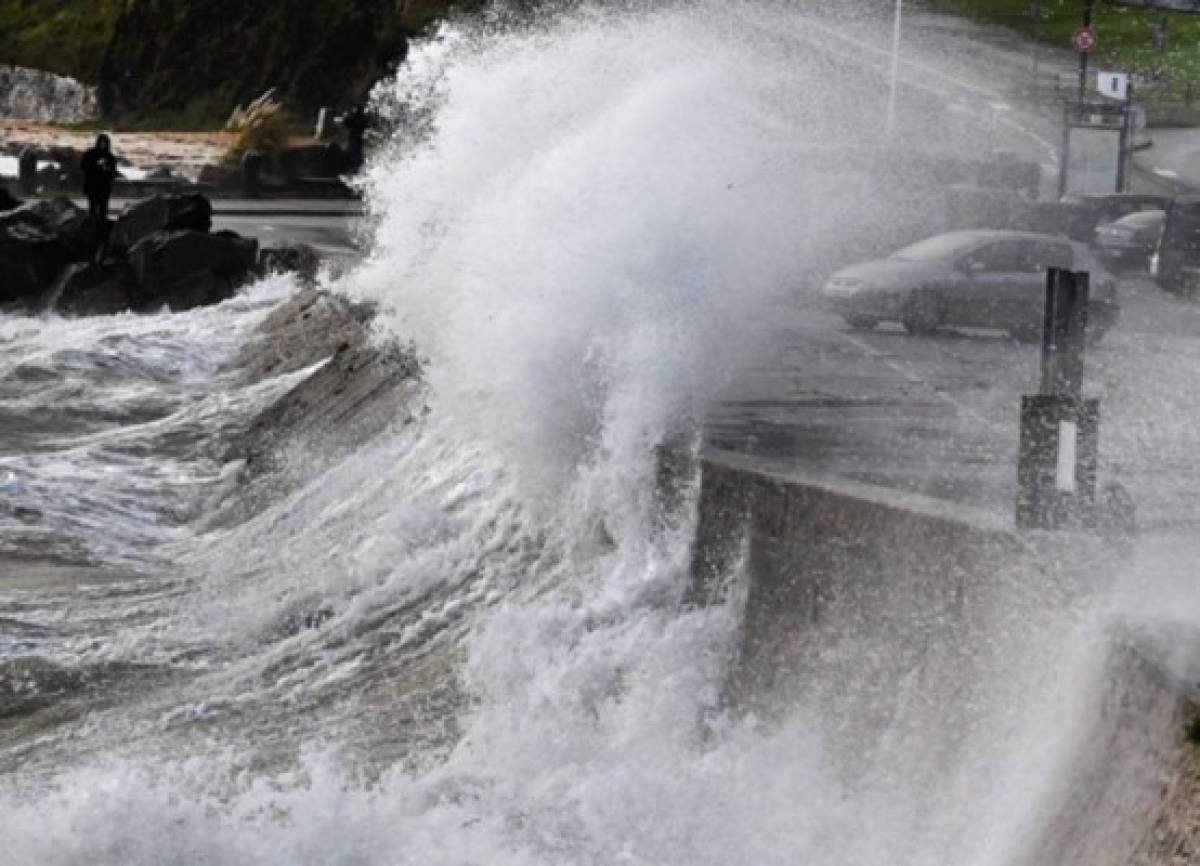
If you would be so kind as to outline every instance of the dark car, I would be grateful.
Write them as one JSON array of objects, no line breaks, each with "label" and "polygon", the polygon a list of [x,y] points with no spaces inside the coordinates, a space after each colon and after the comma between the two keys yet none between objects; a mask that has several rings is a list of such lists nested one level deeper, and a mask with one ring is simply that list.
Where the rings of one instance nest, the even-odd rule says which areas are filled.
[{"label": "dark car", "polygon": [[1101,260],[1115,268],[1148,270],[1152,256],[1157,248],[1166,220],[1166,212],[1161,210],[1151,210],[1130,214],[1115,221],[1099,224],[1096,229],[1093,246]]},{"label": "dark car", "polygon": [[1043,328],[1047,267],[1090,271],[1089,337],[1098,340],[1119,316],[1115,279],[1099,263],[1084,244],[1055,236],[1009,231],[976,230],[938,235],[900,250],[889,257],[849,267],[832,275],[822,292],[830,304],[853,328],[870,328],[883,321],[898,321],[911,333],[927,333],[945,324],[1005,330],[1019,339],[1039,339]]},{"label": "dark car", "polygon": [[1166,217],[1157,248],[1151,260],[1150,272],[1164,289],[1183,294],[1195,294],[1200,288],[1200,197],[1180,197],[1173,202],[1166,212]]},{"label": "dark car", "polygon": [[1069,205],[1066,233],[1073,239],[1090,243],[1098,225],[1115,221],[1133,213],[1155,210],[1167,210],[1172,198],[1166,196],[1136,193],[1092,194],[1068,193],[1061,198],[1062,203]]}]

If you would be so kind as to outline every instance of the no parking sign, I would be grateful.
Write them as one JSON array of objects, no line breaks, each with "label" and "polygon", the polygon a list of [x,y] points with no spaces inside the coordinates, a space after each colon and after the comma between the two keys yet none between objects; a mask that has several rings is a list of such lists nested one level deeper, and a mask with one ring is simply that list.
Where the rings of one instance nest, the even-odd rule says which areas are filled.
[{"label": "no parking sign", "polygon": [[1076,31],[1072,37],[1072,45],[1076,53],[1085,55],[1093,53],[1098,48],[1099,42],[1096,31],[1089,26],[1085,26]]}]

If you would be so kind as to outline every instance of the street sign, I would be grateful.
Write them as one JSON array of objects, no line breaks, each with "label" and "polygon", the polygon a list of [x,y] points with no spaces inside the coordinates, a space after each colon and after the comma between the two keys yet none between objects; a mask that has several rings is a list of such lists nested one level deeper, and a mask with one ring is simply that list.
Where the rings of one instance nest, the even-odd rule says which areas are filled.
[{"label": "street sign", "polygon": [[1086,55],[1093,53],[1098,48],[1099,42],[1098,37],[1095,30],[1088,25],[1077,30],[1072,37],[1072,45],[1076,53]]},{"label": "street sign", "polygon": [[1129,75],[1125,73],[1097,71],[1097,91],[1102,95],[1109,98],[1124,101],[1128,100],[1129,92]]}]

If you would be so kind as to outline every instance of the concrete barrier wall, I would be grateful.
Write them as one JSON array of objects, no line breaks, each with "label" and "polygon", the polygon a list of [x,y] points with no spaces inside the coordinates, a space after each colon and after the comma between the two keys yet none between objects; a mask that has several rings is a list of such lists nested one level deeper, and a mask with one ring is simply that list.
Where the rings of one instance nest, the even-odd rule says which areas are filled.
[{"label": "concrete barrier wall", "polygon": [[1056,808],[1047,816],[1044,835],[1033,845],[1026,866],[1164,866],[1200,862],[1200,746],[1188,740],[1187,731],[1199,712],[1187,685],[1172,674],[1163,661],[1147,650],[1144,639],[1131,635],[1114,635],[1100,690],[1089,715],[1090,723],[1062,777]]},{"label": "concrete barrier wall", "polygon": [[[693,603],[705,603],[724,593],[730,573],[740,573],[745,600],[744,633],[729,684],[729,700],[767,719],[798,701],[821,707],[821,722],[848,775],[856,771],[854,755],[867,762],[880,738],[908,738],[913,761],[903,772],[924,774],[932,792],[967,740],[1000,713],[1024,706],[1022,666],[1047,664],[1035,636],[1054,628],[1054,616],[1068,611],[1084,580],[1097,579],[1094,556],[1080,575],[1063,566],[1077,552],[1013,533],[1002,520],[919,497],[816,476],[727,453],[708,451],[690,465],[699,472],[699,516],[693,564]],[[1200,863],[1200,755],[1183,735],[1196,710],[1180,683],[1131,639],[1114,641],[1093,714],[1092,732],[1079,743],[1056,790],[1049,791],[1045,820],[1028,842],[1026,866]],[[677,477],[689,462],[677,455],[663,461]]]},{"label": "concrete barrier wall", "polygon": [[714,597],[739,557],[744,559],[746,593],[745,635],[736,677],[738,693],[748,698],[772,691],[793,669],[797,652],[815,633],[827,640],[830,630],[862,640],[896,639],[890,651],[903,650],[907,638],[916,638],[922,652],[933,652],[936,637],[961,648],[962,638],[1023,607],[1051,605],[1067,595],[1069,577],[1048,566],[1030,544],[994,517],[922,497],[798,472],[793,468],[709,450],[700,460],[700,515],[695,548],[693,600],[701,603]]}]

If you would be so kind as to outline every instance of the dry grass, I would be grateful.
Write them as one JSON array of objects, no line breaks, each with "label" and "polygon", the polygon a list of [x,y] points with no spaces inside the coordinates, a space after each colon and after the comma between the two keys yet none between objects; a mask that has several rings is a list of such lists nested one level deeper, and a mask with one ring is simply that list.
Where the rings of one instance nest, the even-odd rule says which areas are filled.
[{"label": "dry grass", "polygon": [[226,124],[226,130],[235,137],[225,156],[226,162],[237,163],[248,152],[252,150],[266,156],[277,154],[286,147],[295,130],[296,123],[281,101],[275,98],[275,90],[271,89],[246,105],[236,107]]}]

